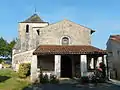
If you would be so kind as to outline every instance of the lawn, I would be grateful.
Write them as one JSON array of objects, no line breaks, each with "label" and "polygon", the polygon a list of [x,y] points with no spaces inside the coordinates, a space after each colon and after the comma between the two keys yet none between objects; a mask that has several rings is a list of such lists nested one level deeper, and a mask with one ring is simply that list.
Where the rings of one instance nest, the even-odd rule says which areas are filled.
[{"label": "lawn", "polygon": [[30,86],[30,82],[28,78],[26,79],[20,79],[17,74],[17,73],[10,69],[3,69],[1,70],[0,71],[0,90],[23,90],[23,88],[28,86],[29,84]]}]

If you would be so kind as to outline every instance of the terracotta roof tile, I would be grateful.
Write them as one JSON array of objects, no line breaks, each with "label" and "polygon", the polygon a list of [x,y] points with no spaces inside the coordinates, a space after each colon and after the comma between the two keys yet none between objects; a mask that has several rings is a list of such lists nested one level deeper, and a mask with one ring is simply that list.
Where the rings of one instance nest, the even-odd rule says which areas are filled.
[{"label": "terracotta roof tile", "polygon": [[120,35],[112,35],[111,34],[110,39],[115,41],[120,42]]},{"label": "terracotta roof tile", "polygon": [[106,54],[106,51],[102,50],[92,46],[83,45],[75,46],[69,46],[55,45],[42,45],[38,47],[33,53],[35,55],[51,54]]}]

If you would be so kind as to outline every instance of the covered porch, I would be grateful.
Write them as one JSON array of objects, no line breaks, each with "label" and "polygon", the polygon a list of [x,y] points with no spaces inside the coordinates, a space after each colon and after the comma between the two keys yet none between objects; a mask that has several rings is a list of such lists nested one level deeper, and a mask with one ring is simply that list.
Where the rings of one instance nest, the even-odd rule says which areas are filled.
[{"label": "covered porch", "polygon": [[36,80],[38,76],[38,72],[40,67],[42,68],[44,74],[51,74],[55,75],[59,78],[68,78],[77,77],[86,76],[91,72],[97,67],[98,67],[100,62],[105,62],[103,63],[107,66],[106,56],[106,52],[103,50],[96,48],[92,46],[68,46],[48,45],[50,46],[46,45],[48,46],[39,46],[34,52],[33,58],[31,64],[31,80],[34,81]]}]

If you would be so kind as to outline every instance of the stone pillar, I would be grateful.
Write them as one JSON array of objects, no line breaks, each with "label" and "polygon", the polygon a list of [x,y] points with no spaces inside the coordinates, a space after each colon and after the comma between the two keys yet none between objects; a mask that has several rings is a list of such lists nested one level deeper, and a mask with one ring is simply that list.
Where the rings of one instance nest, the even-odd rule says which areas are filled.
[{"label": "stone pillar", "polygon": [[59,78],[61,74],[61,55],[55,55],[55,70],[54,68],[55,72],[55,75]]},{"label": "stone pillar", "polygon": [[99,67],[99,63],[103,62],[103,57],[98,57],[96,65],[96,67]]},{"label": "stone pillar", "polygon": [[81,66],[81,76],[86,76],[87,72],[87,55],[80,55],[81,61],[80,60],[81,64],[80,62]]},{"label": "stone pillar", "polygon": [[109,73],[108,66],[107,55],[104,55],[104,62],[106,69],[106,73],[108,79],[109,77]]},{"label": "stone pillar", "polygon": [[107,62],[106,57],[108,55],[104,55],[104,62],[105,66],[107,66]]},{"label": "stone pillar", "polygon": [[32,57],[31,66],[31,82],[35,82],[38,78],[37,73],[37,55],[33,55]]},{"label": "stone pillar", "polygon": [[[87,62],[88,64],[89,65],[90,65],[91,69],[94,69],[94,58],[90,58],[92,59]],[[88,66],[88,67],[89,67],[90,66]]]}]

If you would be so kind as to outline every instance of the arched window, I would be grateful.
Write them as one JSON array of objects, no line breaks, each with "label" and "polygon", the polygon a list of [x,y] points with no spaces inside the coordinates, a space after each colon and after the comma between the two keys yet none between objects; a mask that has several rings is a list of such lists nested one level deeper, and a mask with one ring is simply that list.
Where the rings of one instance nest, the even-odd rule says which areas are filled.
[{"label": "arched window", "polygon": [[29,25],[26,25],[26,33],[29,33]]},{"label": "arched window", "polygon": [[62,45],[68,45],[69,43],[69,38],[67,37],[63,37],[62,40]]}]

